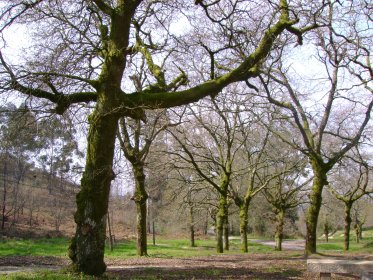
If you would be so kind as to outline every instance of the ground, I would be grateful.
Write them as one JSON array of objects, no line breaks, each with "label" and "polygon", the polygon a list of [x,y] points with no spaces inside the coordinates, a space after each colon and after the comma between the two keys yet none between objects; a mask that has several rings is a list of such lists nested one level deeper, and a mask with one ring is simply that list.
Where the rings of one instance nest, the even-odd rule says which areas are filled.
[{"label": "ground", "polygon": [[[203,257],[173,258],[155,258],[149,257],[120,259],[122,258],[111,258],[106,261],[108,265],[108,273],[109,279],[115,278],[124,279],[163,279],[195,279],[270,279],[319,279],[317,275],[306,272],[306,261],[300,253],[290,253],[287,251],[286,253],[235,255],[226,254]],[[69,261],[65,258],[51,257],[37,257],[21,256],[19,257],[0,257],[0,267],[4,268],[9,266],[26,267],[41,267],[56,268],[67,265]],[[360,279],[357,277],[349,276],[333,275],[333,279],[343,280],[352,279]]]}]

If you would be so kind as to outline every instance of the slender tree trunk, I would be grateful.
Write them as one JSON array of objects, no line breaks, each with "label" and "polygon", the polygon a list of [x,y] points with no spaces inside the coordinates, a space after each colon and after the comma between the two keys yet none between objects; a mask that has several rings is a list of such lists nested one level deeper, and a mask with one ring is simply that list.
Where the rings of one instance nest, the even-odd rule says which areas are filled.
[{"label": "slender tree trunk", "polygon": [[240,229],[241,247],[241,251],[245,253],[249,252],[248,251],[247,229],[248,227],[248,204],[246,203],[242,203],[240,206]]},{"label": "slender tree trunk", "polygon": [[152,221],[152,236],[153,246],[157,245],[156,244],[155,229],[155,223],[156,222]]},{"label": "slender tree trunk", "polygon": [[306,224],[307,232],[306,237],[305,254],[308,255],[316,253],[317,235],[317,223],[322,201],[322,195],[323,187],[327,184],[326,173],[318,163],[311,162],[314,174],[314,178],[310,198],[310,205],[307,212],[306,219]]},{"label": "slender tree trunk", "polygon": [[31,189],[31,191],[29,195],[29,202],[30,200],[29,205],[29,226],[32,227],[33,220],[34,204],[34,189]]},{"label": "slender tree trunk", "polygon": [[13,205],[13,214],[12,225],[16,224],[17,220],[17,215],[19,211],[18,202],[19,190],[20,180],[22,179],[17,179],[16,185],[13,192],[13,198],[14,196]]},{"label": "slender tree trunk", "polygon": [[350,232],[351,224],[352,220],[351,217],[351,213],[352,203],[345,203],[344,216],[344,223],[345,221],[344,228],[344,250],[347,251],[349,250]]},{"label": "slender tree trunk", "polygon": [[277,223],[276,227],[275,240],[276,245],[275,246],[275,250],[278,251],[282,251],[283,232],[284,225],[284,221],[285,213],[283,209],[279,210],[279,213],[277,213],[276,218]]},{"label": "slender tree trunk", "polygon": [[147,256],[147,201],[148,195],[145,189],[145,176],[143,166],[142,164],[133,164],[133,169],[135,177],[136,184],[135,185],[135,192],[133,198],[136,204],[137,212],[137,256]]},{"label": "slender tree trunk", "polygon": [[90,127],[88,135],[88,143],[85,170],[81,182],[81,189],[76,198],[77,210],[74,217],[76,224],[76,232],[69,248],[69,257],[72,259],[75,270],[91,275],[100,275],[104,273],[106,269],[104,261],[104,253],[106,233],[106,227],[108,203],[109,199],[110,185],[115,176],[112,170],[112,163],[114,152],[114,145],[116,136],[118,119],[112,112],[111,106],[105,109],[106,105],[103,100],[97,103],[95,112],[89,117]]},{"label": "slender tree trunk", "polygon": [[112,253],[113,250],[113,241],[111,228],[110,215],[109,213],[111,212],[109,210],[107,213],[107,214],[108,232],[109,230],[109,248]]},{"label": "slender tree trunk", "polygon": [[204,235],[207,235],[208,231],[209,219],[209,212],[207,209],[205,217],[204,230]]},{"label": "slender tree trunk", "polygon": [[5,227],[6,213],[6,209],[7,191],[7,160],[8,162],[7,156],[7,152],[5,155],[3,170],[3,192],[2,211],[2,219],[1,228],[3,231]]},{"label": "slender tree trunk", "polygon": [[217,252],[219,253],[223,253],[224,248],[223,247],[223,233],[225,218],[225,214],[227,202],[227,196],[223,194],[220,194],[218,210],[216,217],[216,228],[217,248]]},{"label": "slender tree trunk", "polygon": [[194,221],[194,213],[193,209],[194,210],[192,205],[189,205],[190,215],[190,247],[194,247],[196,246],[195,243],[195,238]]}]

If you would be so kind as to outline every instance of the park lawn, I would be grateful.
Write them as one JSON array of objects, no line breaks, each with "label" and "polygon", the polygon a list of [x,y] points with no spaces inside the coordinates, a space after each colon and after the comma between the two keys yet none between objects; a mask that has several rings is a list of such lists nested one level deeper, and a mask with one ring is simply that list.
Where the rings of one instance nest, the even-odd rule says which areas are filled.
[{"label": "park lawn", "polygon": [[[67,251],[70,241],[68,238],[43,238],[41,239],[8,239],[0,241],[0,256],[50,256],[67,257]],[[153,257],[162,257],[167,258],[174,257],[207,256],[212,254],[216,254],[215,239],[213,238],[196,241],[196,247],[189,247],[189,241],[184,239],[167,239],[161,238],[156,240],[156,245],[148,244],[148,254]],[[105,256],[109,258],[124,257],[136,257],[136,243],[134,240],[118,241],[112,253],[107,247],[106,249]],[[265,252],[272,249],[271,247],[257,243],[249,242],[249,252]],[[229,253],[236,253],[240,252],[240,243],[239,239],[232,239],[230,242],[230,249]]]},{"label": "park lawn", "polygon": [[[150,257],[164,258],[183,257],[203,256],[207,256],[216,254],[216,242],[214,238],[197,240],[196,243],[196,247],[190,247],[188,239],[167,239],[161,238],[156,240],[156,245],[148,244],[148,253]],[[105,258],[131,257],[136,257],[136,242],[131,240],[129,241],[124,241],[117,244],[112,253],[106,247]],[[249,252],[256,253],[263,253],[273,250],[270,246],[260,244],[249,241]],[[225,254],[235,254],[240,253],[240,239],[230,239],[230,250],[225,252]]]},{"label": "park lawn", "polygon": [[[373,254],[373,228],[368,230],[364,230],[363,235],[363,239],[358,243],[356,242],[354,233],[351,230],[350,239],[350,248],[347,254],[361,253],[368,254]],[[329,242],[326,242],[325,239],[318,239],[317,249],[319,253],[328,252],[344,252],[344,238],[343,231],[338,231],[332,236],[334,237],[329,238]]]},{"label": "park lawn", "polygon": [[12,239],[0,240],[0,256],[67,256],[67,249],[69,245],[70,240],[66,238],[42,238],[40,239]]},{"label": "park lawn", "polygon": [[[48,256],[67,257],[67,251],[70,241],[68,238],[43,238],[41,239],[9,239],[0,241],[0,256]],[[196,240],[196,247],[190,247],[187,239],[173,239],[157,238],[156,245],[148,244],[148,252],[149,256],[163,258],[202,256],[207,256],[216,254],[216,244],[214,238]],[[117,258],[136,257],[136,242],[133,240],[119,241],[112,252],[106,247],[105,257],[109,258]],[[362,253],[373,254],[373,230],[365,231],[365,237],[358,244],[352,237],[350,243],[350,253]],[[327,244],[324,239],[319,239],[317,248],[319,252],[344,252],[343,236],[337,232],[334,238],[330,238]],[[249,253],[264,253],[273,252],[272,247],[256,243],[249,241]],[[240,253],[240,242],[239,238],[232,238],[230,241],[230,250],[225,254],[235,254]]]},{"label": "park lawn", "polygon": [[[66,238],[51,238],[47,239],[23,240],[12,239],[0,241],[0,256],[51,256],[67,258],[67,250],[70,240]],[[215,239],[211,238],[202,240],[196,240],[197,247],[190,247],[187,239],[167,239],[158,237],[156,241],[156,245],[152,245],[149,238],[148,253],[150,257],[168,259],[186,257],[206,257],[216,255]],[[373,254],[373,238],[368,231],[358,245],[355,240],[350,240],[351,251],[346,254],[343,251],[343,238],[337,233],[333,239],[329,239],[329,244],[322,240],[318,240],[318,252],[325,255],[332,254],[337,252],[344,256],[358,254]],[[8,279],[13,280],[39,279],[56,280],[75,280],[108,279],[110,280],[119,279],[114,276],[109,274],[100,278],[96,278],[87,276],[74,274],[65,269],[58,271],[42,271],[18,273],[6,275],[0,275],[0,280]],[[112,253],[106,247],[105,257],[108,263],[117,259],[136,258],[136,242],[132,240],[118,242]],[[249,241],[249,253],[256,253],[282,257],[298,257],[302,255],[302,251],[293,251],[275,252],[272,247],[252,242]],[[241,254],[239,237],[230,239],[230,250],[223,254]],[[213,268],[205,270],[206,275],[216,273]],[[159,279],[157,278],[138,278],[141,279]],[[278,268],[272,267],[276,270]]]}]

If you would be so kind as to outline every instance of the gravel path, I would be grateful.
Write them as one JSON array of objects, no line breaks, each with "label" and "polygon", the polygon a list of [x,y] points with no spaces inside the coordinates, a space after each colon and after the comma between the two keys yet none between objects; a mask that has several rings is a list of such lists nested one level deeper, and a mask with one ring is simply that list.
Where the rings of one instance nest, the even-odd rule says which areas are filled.
[{"label": "gravel path", "polygon": [[[305,247],[305,240],[284,240],[282,243],[282,249],[285,250],[290,250],[303,251]],[[275,246],[275,241],[265,240],[253,240],[251,241],[259,243],[261,244],[270,246],[274,248]]]}]

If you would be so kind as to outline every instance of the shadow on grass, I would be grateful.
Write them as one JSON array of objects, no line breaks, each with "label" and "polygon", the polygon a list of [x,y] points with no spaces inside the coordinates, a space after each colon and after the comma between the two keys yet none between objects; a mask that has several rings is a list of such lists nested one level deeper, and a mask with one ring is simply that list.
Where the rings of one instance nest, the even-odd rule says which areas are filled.
[{"label": "shadow on grass", "polygon": [[303,273],[299,270],[291,268],[283,269],[270,267],[270,268],[261,270],[245,268],[190,268],[180,268],[176,267],[172,268],[166,268],[147,267],[143,268],[129,269],[127,268],[111,270],[106,274],[111,278],[136,280],[137,279],[156,280],[191,279],[208,279],[206,280],[213,279],[271,279],[283,280],[284,279],[301,279]]}]

